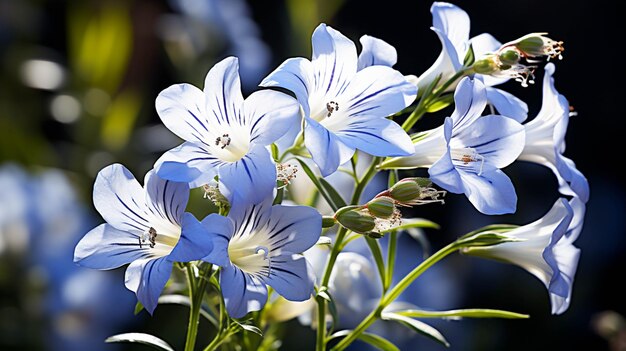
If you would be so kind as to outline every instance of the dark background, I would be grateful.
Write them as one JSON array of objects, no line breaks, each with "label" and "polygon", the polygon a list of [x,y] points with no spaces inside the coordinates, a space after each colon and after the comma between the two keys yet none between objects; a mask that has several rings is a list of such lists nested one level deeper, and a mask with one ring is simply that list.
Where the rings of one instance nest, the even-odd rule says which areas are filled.
[{"label": "dark background", "polygon": [[[454,256],[442,263],[451,269],[458,280],[459,305],[446,308],[476,307],[505,309],[532,315],[529,320],[468,320],[440,324],[443,334],[450,330],[451,350],[608,350],[608,343],[593,330],[592,320],[598,313],[608,310],[626,314],[625,294],[619,287],[626,277],[626,196],[621,169],[625,159],[623,113],[625,90],[624,16],[615,2],[591,1],[454,1],[469,13],[472,23],[471,36],[489,32],[504,43],[531,32],[549,32],[551,37],[565,42],[564,60],[556,63],[556,88],[568,98],[578,115],[570,120],[565,155],[573,159],[592,185],[584,231],[577,243],[582,252],[570,309],[562,316],[551,316],[548,296],[542,284],[521,269],[471,258]],[[2,75],[0,117],[0,161],[12,161],[28,166],[53,166],[71,171],[87,202],[94,173],[84,166],[90,150],[106,150],[107,162],[123,162],[137,174],[147,170],[160,153],[147,149],[138,135],[142,127],[158,124],[158,118],[151,103],[161,89],[183,80],[200,86],[208,67],[229,53],[229,44],[220,42],[219,49],[198,57],[193,68],[177,67],[166,55],[156,27],[162,14],[176,12],[167,1],[137,1],[125,4],[132,22],[133,38],[128,67],[115,91],[135,90],[140,92],[142,103],[129,141],[118,147],[92,141],[93,128],[86,124],[65,125],[52,120],[44,106],[52,94],[21,87],[15,79],[16,47],[34,50],[63,63],[71,62],[68,42],[71,28],[68,24],[71,1],[23,1],[38,11],[14,12],[24,7],[16,1],[0,1],[0,34],[2,54]],[[361,35],[368,34],[381,38],[395,46],[398,52],[398,63],[395,67],[403,73],[418,75],[430,66],[440,52],[439,41],[431,30],[430,1],[302,1],[272,1],[249,1],[252,16],[258,25],[260,38],[267,43],[272,54],[265,74],[292,55],[310,57],[310,33],[319,22],[326,22],[356,42]],[[434,247],[439,247],[459,236],[482,225],[497,222],[524,224],[539,218],[550,208],[558,196],[555,178],[548,169],[527,163],[516,163],[505,169],[516,185],[519,199],[517,215],[496,217],[483,216],[476,212],[463,196],[448,196],[446,207],[432,206],[415,209],[414,214],[435,220],[443,226],[441,231],[427,233]],[[166,307],[157,311],[154,318],[138,317],[130,327],[155,333],[184,331],[185,314],[174,308]],[[530,119],[540,108],[543,70],[539,69],[535,86],[523,88],[513,81],[505,84],[507,90],[528,102]],[[300,336],[285,344],[304,349],[302,340],[314,341],[312,333],[292,322],[290,326]],[[417,126],[426,129],[441,123],[444,112],[426,118]],[[35,142],[11,143],[9,133]],[[86,7],[98,8],[106,2],[88,1]],[[423,349],[444,349],[432,343],[423,343]],[[119,331],[129,330],[127,326],[121,326]],[[78,82],[72,89],[80,89]]]}]

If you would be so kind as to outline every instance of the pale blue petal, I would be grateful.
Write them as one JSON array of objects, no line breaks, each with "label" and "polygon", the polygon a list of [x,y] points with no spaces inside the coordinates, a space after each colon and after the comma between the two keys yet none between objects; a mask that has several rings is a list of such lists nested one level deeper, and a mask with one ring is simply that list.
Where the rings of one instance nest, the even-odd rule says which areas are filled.
[{"label": "pale blue petal", "polygon": [[579,197],[574,197],[568,201],[573,211],[573,218],[571,222],[566,235],[568,241],[573,242],[577,239],[580,234],[582,230],[586,211],[586,207],[585,203]]},{"label": "pale blue petal", "polygon": [[165,126],[171,131],[181,138],[188,141],[200,142],[210,139],[209,124],[205,110],[205,104],[206,96],[201,90],[189,84],[177,84],[169,87],[162,91],[156,98],[155,105],[158,114]]},{"label": "pale blue petal", "polygon": [[433,17],[433,27],[437,29],[446,35],[454,46],[459,57],[462,60],[467,47],[467,42],[469,41],[470,23],[469,17],[465,11],[454,5],[443,2],[434,2],[431,8],[431,12]]},{"label": "pale blue petal", "polygon": [[358,64],[357,69],[361,70],[366,67],[377,65],[379,65],[391,67],[395,65],[397,61],[397,52],[394,47],[383,40],[372,36],[365,35],[360,38],[360,42],[362,46],[362,50],[358,58]]},{"label": "pale blue petal", "polygon": [[262,90],[252,94],[244,101],[243,108],[243,112],[247,122],[251,127],[251,137],[250,142],[265,145],[269,145],[281,137],[288,131],[292,129],[299,129],[301,124],[300,111],[298,101],[286,94],[272,90]]},{"label": "pale blue petal", "polygon": [[241,86],[238,69],[239,69],[238,59],[234,57],[228,57],[212,67],[205,79],[204,92],[206,95],[206,110],[208,115],[212,115],[210,118],[213,123],[231,125],[236,124],[243,125],[242,117],[240,110],[244,101],[241,91]]},{"label": "pale blue petal", "polygon": [[402,110],[411,104],[415,100],[417,93],[417,87],[407,81],[401,73],[389,67],[383,66],[373,66],[365,68],[357,73],[352,80],[342,96],[342,100],[347,102],[340,101],[340,111],[346,114],[348,119],[357,116],[363,118],[381,118],[386,117]]},{"label": "pale blue petal", "polygon": [[286,299],[292,301],[304,301],[310,298],[314,291],[315,275],[312,268],[302,255],[279,255],[271,258],[271,264],[269,276],[262,279],[277,292]]},{"label": "pale blue petal", "polygon": [[559,198],[553,207],[558,207],[563,206],[566,211],[565,215],[560,221],[552,233],[549,244],[547,245],[542,254],[543,258],[550,267],[552,271],[552,275],[548,287],[551,294],[555,294],[562,297],[567,297],[568,295],[569,286],[567,277],[562,274],[558,260],[555,256],[554,249],[559,245],[559,241],[564,237],[573,217],[573,211],[568,202],[563,198]]},{"label": "pale blue petal", "polygon": [[217,214],[210,214],[202,220],[202,224],[208,232],[212,240],[213,246],[213,251],[201,260],[223,267],[229,266],[230,262],[228,252],[228,247],[229,241],[234,232],[234,226],[232,220],[229,218],[224,217]]},{"label": "pale blue petal", "polygon": [[114,228],[108,224],[102,224],[87,233],[79,242],[76,246],[74,254],[74,261],[81,266],[94,269],[113,269],[149,255],[147,246],[140,249],[138,236],[125,231],[121,231]]},{"label": "pale blue petal", "polygon": [[220,284],[226,307],[229,315],[233,318],[243,318],[248,312],[261,310],[267,301],[267,289],[265,284],[257,278],[249,275],[233,265],[229,266],[222,268],[220,276]]},{"label": "pale blue petal", "polygon": [[352,41],[336,30],[322,23],[315,30],[312,36],[312,43],[313,51],[312,56],[313,76],[315,91],[323,95],[336,96],[346,88],[357,71],[357,58],[356,47]]},{"label": "pale blue petal", "polygon": [[484,158],[479,162],[487,162],[499,168],[503,168],[515,161],[524,149],[525,141],[525,128],[519,123],[509,118],[496,115],[488,115],[478,119],[471,125],[459,132],[450,143],[451,148],[460,147],[467,147],[475,149],[480,156]]},{"label": "pale blue petal", "polygon": [[503,90],[491,87],[487,87],[486,90],[488,102],[493,105],[500,115],[511,118],[520,123],[526,120],[528,113],[528,107],[525,102],[513,95]]},{"label": "pale blue petal", "polygon": [[148,220],[146,198],[144,190],[131,173],[122,164],[114,164],[104,168],[98,174],[94,186],[93,195],[93,199],[95,207],[100,214],[110,225],[119,230],[124,231],[128,231],[137,235],[146,232],[151,225]]},{"label": "pale blue petal", "polygon": [[202,259],[211,253],[214,247],[213,242],[213,235],[190,213],[187,212],[183,215],[181,235],[178,242],[171,252],[168,256],[168,259],[175,262],[187,262]]},{"label": "pale blue petal", "polygon": [[450,117],[453,122],[453,137],[463,129],[470,125],[480,117],[486,106],[487,100],[486,91],[484,85],[481,81],[467,77],[465,77],[458,84],[454,94],[455,109]]},{"label": "pale blue petal", "polygon": [[198,187],[211,181],[217,173],[217,168],[225,163],[210,153],[204,148],[194,143],[186,142],[179,146],[168,151],[164,154],[156,161],[155,166],[156,173],[159,177],[177,182],[189,183],[189,186],[193,188]]},{"label": "pale blue petal", "polygon": [[301,253],[313,246],[318,240],[322,231],[321,222],[321,216],[317,210],[311,207],[305,206],[292,206],[276,205],[271,207],[271,214],[266,221],[257,221],[259,227],[265,226],[267,235],[270,246],[269,248],[272,253],[281,250],[277,252]]},{"label": "pale blue petal", "polygon": [[480,176],[474,172],[459,171],[460,176],[465,190],[464,192],[470,201],[478,211],[484,214],[491,215],[514,213],[516,209],[517,197],[514,186],[508,176],[499,169],[490,167],[485,163],[483,171]]},{"label": "pale blue petal", "polygon": [[148,205],[147,209],[153,215],[164,219],[180,226],[183,214],[187,205],[189,194],[189,188],[187,184],[170,181],[157,176],[154,170],[150,170],[146,175],[144,181],[144,186],[146,193],[146,202]]},{"label": "pale blue petal", "polygon": [[294,93],[298,101],[301,105],[304,111],[305,116],[309,116],[310,112],[309,101],[309,96],[314,88],[313,67],[311,62],[304,58],[290,58],[285,61],[262,81],[260,86],[265,87],[279,87],[287,89]]},{"label": "pale blue petal", "polygon": [[[462,69],[465,51],[459,52],[457,50],[454,43],[450,40],[446,34],[437,28],[431,27],[431,28],[439,38],[442,45],[442,52],[433,66],[441,67],[445,67],[448,69],[452,68],[452,71],[446,71],[432,72],[436,74],[442,74],[442,80],[445,81],[453,76],[452,75]],[[420,75],[420,81],[422,78]]]},{"label": "pale blue petal", "polygon": [[138,260],[131,263],[126,270],[125,284],[128,289],[136,293],[138,299],[149,313],[152,314],[158,303],[158,299],[171,274],[173,263],[164,257],[156,259],[151,258]]},{"label": "pale blue petal", "polygon": [[346,145],[334,134],[329,131],[313,119],[307,118],[305,128],[305,145],[310,153],[314,161],[318,166],[323,177],[328,176],[337,170],[339,166],[349,160],[353,155],[355,150]]},{"label": "pale blue petal", "polygon": [[415,150],[410,137],[397,123],[387,119],[373,119],[351,118],[351,122],[344,129],[335,133],[346,145],[363,151],[371,155],[378,156],[407,156],[413,154]]},{"label": "pale blue petal", "polygon": [[576,167],[575,163],[570,159],[558,153],[556,155],[556,172],[559,183],[559,191],[564,195],[576,196],[585,204],[589,199],[590,188],[586,178]]},{"label": "pale blue petal", "polygon": [[220,191],[232,202],[235,198],[245,199],[253,203],[259,203],[272,194],[276,184],[276,168],[269,152],[265,146],[253,144],[247,154],[242,158],[235,162],[223,164],[219,170]]},{"label": "pale blue petal", "polygon": [[[461,178],[452,160],[449,147],[449,145],[446,153],[430,167],[428,171],[430,178],[434,183],[450,192],[459,194],[464,192],[464,190]],[[444,124],[444,136],[446,140],[446,144],[450,142],[452,130],[452,118],[446,117]]]}]

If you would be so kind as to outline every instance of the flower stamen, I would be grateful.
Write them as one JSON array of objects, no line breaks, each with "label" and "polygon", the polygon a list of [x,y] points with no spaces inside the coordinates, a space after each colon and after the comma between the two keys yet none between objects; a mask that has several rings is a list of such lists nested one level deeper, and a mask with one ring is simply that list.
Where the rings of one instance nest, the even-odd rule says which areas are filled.
[{"label": "flower stamen", "polygon": [[339,106],[337,102],[333,101],[331,101],[326,104],[326,108],[328,112],[327,115],[327,117],[331,117],[332,113],[339,110]]},{"label": "flower stamen", "polygon": [[151,226],[148,231],[143,233],[139,238],[139,245],[141,249],[143,247],[141,246],[147,242],[150,244],[148,244],[150,248],[154,248],[156,244],[157,233],[155,229]]},{"label": "flower stamen", "polygon": [[229,136],[229,134],[224,134],[220,137],[217,137],[215,143],[216,146],[220,146],[222,150],[223,149],[231,143],[231,139]]}]

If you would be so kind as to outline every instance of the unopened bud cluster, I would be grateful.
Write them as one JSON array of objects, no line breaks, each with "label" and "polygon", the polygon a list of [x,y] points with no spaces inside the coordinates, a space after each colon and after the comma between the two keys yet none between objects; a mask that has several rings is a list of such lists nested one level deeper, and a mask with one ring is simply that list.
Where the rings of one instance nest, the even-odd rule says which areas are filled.
[{"label": "unopened bud cluster", "polygon": [[426,178],[421,178],[406,178],[400,181],[390,188],[382,192],[364,205],[360,206],[351,206],[340,209],[335,216],[336,220],[344,227],[358,233],[364,234],[374,238],[380,238],[384,232],[390,231],[402,224],[402,216],[398,207],[402,206],[407,207],[436,202],[443,203],[443,199],[439,198],[445,195],[445,191],[440,191],[433,188],[430,180]]},{"label": "unopened bud cluster", "polygon": [[496,52],[486,55],[473,63],[472,69],[475,73],[500,77],[514,78],[525,87],[534,83],[534,73],[536,66],[528,65],[521,63],[522,58],[529,63],[537,63],[541,59],[545,57],[548,61],[554,58],[562,59],[562,53],[564,49],[562,41],[555,41],[545,36],[546,33],[531,33],[516,40],[505,44]]}]

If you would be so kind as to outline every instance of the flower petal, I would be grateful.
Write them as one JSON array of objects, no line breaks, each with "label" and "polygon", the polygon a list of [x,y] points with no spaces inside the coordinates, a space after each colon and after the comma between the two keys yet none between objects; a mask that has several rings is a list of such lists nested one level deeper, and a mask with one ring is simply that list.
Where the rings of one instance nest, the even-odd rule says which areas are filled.
[{"label": "flower petal", "polygon": [[181,138],[188,141],[202,142],[210,139],[209,124],[205,110],[205,104],[206,96],[201,90],[190,84],[177,84],[169,87],[162,91],[157,97],[155,102],[155,106],[160,118],[167,128]]},{"label": "flower petal", "polygon": [[[321,222],[321,216],[318,211],[311,207],[305,206],[290,206],[276,205],[271,207],[271,214],[267,220],[266,225],[269,244],[269,248],[273,254],[281,254],[282,252],[293,253],[302,253],[314,245],[318,240],[322,231]],[[259,221],[259,225],[265,224]]]},{"label": "flower petal", "polygon": [[113,269],[141,258],[149,255],[147,247],[140,248],[137,236],[129,232],[118,230],[108,224],[102,224],[87,233],[79,242],[76,246],[74,254],[74,261],[81,266],[94,269]]},{"label": "flower petal", "polygon": [[487,100],[486,91],[483,83],[479,80],[466,77],[461,80],[456,88],[454,95],[455,109],[451,116],[450,116],[453,122],[453,135],[455,135],[471,124],[480,117],[486,106]]},{"label": "flower petal", "polygon": [[128,231],[137,235],[147,231],[150,226],[148,215],[146,212],[147,206],[144,190],[127,168],[120,164],[114,164],[104,168],[99,172],[94,185],[93,196],[94,205],[105,221],[115,228],[122,231]]},{"label": "flower petal", "polygon": [[[430,178],[434,183],[447,190],[453,193],[463,193],[464,189],[461,178],[452,160],[449,145],[446,151],[428,170]],[[452,131],[452,119],[447,117],[444,123],[444,137],[447,143],[449,143]]]},{"label": "flower petal", "polygon": [[298,129],[300,126],[300,110],[298,101],[286,94],[277,91],[269,90],[262,90],[252,94],[244,101],[243,108],[243,113],[249,125],[251,126],[251,137],[250,141],[256,143],[263,145],[269,145],[278,139],[291,129]]},{"label": "flower petal", "polygon": [[[502,44],[490,34],[486,33],[483,33],[470,39],[471,44],[474,52],[474,56],[476,60],[479,60],[486,55],[491,53],[495,53],[501,48]],[[487,87],[495,86],[503,83],[511,79],[507,77],[495,77],[488,75],[478,75],[479,78],[484,82]]]},{"label": "flower petal", "polygon": [[228,252],[228,247],[229,241],[235,230],[234,225],[231,219],[215,214],[210,214],[202,220],[202,224],[209,233],[213,244],[213,250],[201,260],[223,267],[229,266],[230,262]]},{"label": "flower petal", "polygon": [[477,210],[484,214],[492,215],[514,213],[516,209],[517,197],[514,186],[508,176],[503,172],[495,167],[490,169],[489,164],[485,164],[485,168],[480,176],[475,173],[460,171],[459,172],[465,191],[467,197]]},{"label": "flower petal", "polygon": [[397,52],[394,47],[383,40],[371,36],[365,35],[360,38],[360,42],[362,46],[362,50],[358,58],[358,63],[357,70],[361,70],[366,67],[377,65],[379,65],[391,67],[395,65],[397,61]]},{"label": "flower petal", "polygon": [[498,168],[502,168],[507,166],[516,160],[524,148],[525,142],[525,128],[520,124],[512,119],[496,115],[488,115],[478,119],[470,126],[462,130],[451,140],[450,145],[453,148],[460,147],[458,148],[467,147],[475,149],[479,155],[484,158],[483,162],[488,162]]},{"label": "flower petal", "polygon": [[212,252],[214,248],[213,241],[213,236],[191,213],[185,212],[182,218],[182,228],[181,235],[176,245],[168,256],[168,259],[175,262],[187,262],[204,258]]},{"label": "flower petal", "polygon": [[314,86],[313,69],[312,63],[308,60],[304,58],[290,58],[285,61],[264,79],[259,85],[263,87],[281,87],[289,90],[294,93],[298,101],[304,110],[305,116],[309,116],[310,112],[309,101],[309,95],[313,90]]},{"label": "flower petal", "polygon": [[159,177],[177,182],[189,183],[189,186],[193,188],[198,187],[211,181],[217,173],[217,168],[224,163],[205,149],[197,144],[189,142],[185,142],[179,146],[170,150],[165,153],[156,161],[155,166],[156,173]]},{"label": "flower petal", "polygon": [[353,42],[338,31],[322,23],[315,30],[312,37],[312,44],[313,48],[312,61],[315,91],[323,95],[336,96],[345,88],[357,71],[357,57],[356,48]]},{"label": "flower petal", "polygon": [[264,277],[264,281],[278,292],[282,296],[288,300],[293,301],[304,301],[310,298],[314,290],[315,276],[313,269],[308,263],[302,255],[283,255],[271,257],[271,262],[270,273],[268,277]]},{"label": "flower petal", "polygon": [[144,186],[146,193],[146,202],[148,205],[148,211],[150,211],[154,218],[158,218],[173,225],[176,224],[178,228],[182,222],[182,217],[188,202],[189,194],[189,188],[187,184],[170,181],[157,176],[153,169],[146,174],[144,182]]},{"label": "flower petal", "polygon": [[214,123],[231,125],[236,124],[243,125],[240,110],[244,100],[241,91],[241,85],[239,75],[239,65],[237,57],[227,57],[212,67],[205,78],[204,92],[206,95],[206,110],[211,122]]},{"label": "flower petal", "polygon": [[276,168],[270,154],[264,145],[253,145],[245,156],[238,161],[230,163],[224,163],[219,170],[219,179],[222,186],[220,189],[224,195],[232,202],[235,198],[245,199],[253,203],[258,203],[271,195],[276,185]]},{"label": "flower petal", "polygon": [[526,103],[512,94],[500,89],[490,87],[486,87],[486,91],[488,102],[493,105],[500,115],[511,118],[520,123],[526,120],[528,113],[528,107]]},{"label": "flower petal", "polygon": [[[439,86],[452,78],[453,75],[462,68],[462,64],[455,48],[453,44],[443,32],[435,28],[431,28],[437,35],[442,45],[442,51],[432,66],[419,76],[417,80],[417,83],[419,91],[423,91],[441,74],[441,78],[438,84]],[[454,90],[455,84],[450,84],[450,87],[445,90],[446,92]]]},{"label": "flower petal", "polygon": [[304,132],[305,138],[305,145],[311,154],[313,160],[318,166],[323,177],[330,175],[336,171],[340,165],[348,161],[353,155],[355,150],[342,142],[336,135],[332,133],[313,119],[307,118]]},{"label": "flower petal", "polygon": [[556,152],[556,164],[554,170],[559,182],[559,191],[564,195],[576,196],[585,204],[589,199],[589,195],[590,191],[588,182],[586,178],[576,167],[575,163],[570,159]]},{"label": "flower petal", "polygon": [[457,6],[443,2],[435,2],[431,7],[431,11],[433,19],[433,27],[445,34],[445,35],[455,47],[458,58],[462,60],[467,48],[467,43],[469,39],[470,25],[470,19],[466,12]]},{"label": "flower petal", "polygon": [[344,130],[336,132],[341,141],[352,148],[358,149],[375,156],[404,156],[411,155],[415,150],[410,137],[397,123],[387,119],[371,119],[353,118]]},{"label": "flower petal", "polygon": [[171,274],[173,263],[164,257],[156,259],[149,258],[134,261],[128,267],[126,271],[125,285],[130,290],[136,293],[138,299],[149,313],[152,314],[158,303],[158,299]]},{"label": "flower petal", "polygon": [[267,289],[264,283],[257,278],[249,275],[233,265],[222,268],[220,276],[220,284],[226,307],[229,315],[233,318],[243,318],[248,312],[260,310],[265,305],[267,298]]}]

